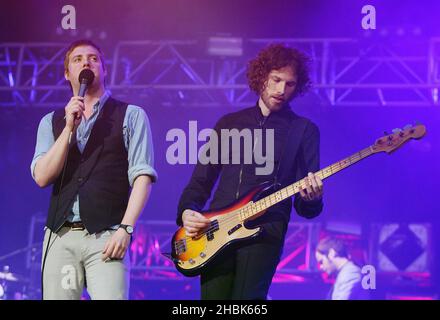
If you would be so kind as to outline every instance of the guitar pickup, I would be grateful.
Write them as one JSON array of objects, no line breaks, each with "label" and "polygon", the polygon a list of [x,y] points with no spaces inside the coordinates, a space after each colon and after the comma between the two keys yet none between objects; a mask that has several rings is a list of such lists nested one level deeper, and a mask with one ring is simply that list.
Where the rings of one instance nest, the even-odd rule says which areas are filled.
[{"label": "guitar pickup", "polygon": [[242,224],[237,224],[237,225],[233,227],[233,228],[228,231],[228,235],[230,235],[242,227]]},{"label": "guitar pickup", "polygon": [[214,232],[219,230],[218,220],[213,220],[210,225],[210,229],[213,233]]},{"label": "guitar pickup", "polygon": [[218,231],[219,229],[218,220],[213,220],[210,225],[208,232],[206,233],[207,239],[208,241],[212,241],[214,238],[214,232]]},{"label": "guitar pickup", "polygon": [[186,252],[187,248],[186,241],[185,239],[182,239],[175,242],[175,248],[174,246],[175,252],[178,256],[179,255],[185,252]]}]

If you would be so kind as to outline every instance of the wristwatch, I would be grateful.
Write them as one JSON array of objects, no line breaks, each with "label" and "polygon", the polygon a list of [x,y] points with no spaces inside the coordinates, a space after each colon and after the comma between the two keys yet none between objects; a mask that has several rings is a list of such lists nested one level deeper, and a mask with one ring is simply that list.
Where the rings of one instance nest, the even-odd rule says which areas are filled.
[{"label": "wristwatch", "polygon": [[123,228],[129,235],[132,235],[134,231],[134,230],[133,226],[129,225],[121,224],[120,223],[119,228]]}]

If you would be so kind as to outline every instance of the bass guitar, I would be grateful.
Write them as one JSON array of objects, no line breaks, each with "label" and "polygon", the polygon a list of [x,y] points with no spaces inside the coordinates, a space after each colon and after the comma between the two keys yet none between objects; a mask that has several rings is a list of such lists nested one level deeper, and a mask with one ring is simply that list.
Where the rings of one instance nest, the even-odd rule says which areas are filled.
[{"label": "bass guitar", "polygon": [[[256,197],[263,190],[260,186],[236,202],[225,208],[219,210],[204,212],[204,216],[211,220],[209,227],[205,228],[200,234],[194,237],[187,236],[183,227],[179,228],[172,237],[171,254],[163,254],[173,261],[178,271],[186,276],[197,276],[230,244],[257,236],[261,230],[260,226],[249,230],[245,225],[246,222],[254,219],[264,214],[268,208],[294,195],[306,186],[306,177],[260,199]],[[409,140],[422,138],[426,132],[426,127],[420,124],[415,126],[406,126],[403,130],[394,128],[393,133],[377,139],[374,144],[358,152],[315,173],[321,180],[325,179],[373,154],[381,152],[392,153]]]}]

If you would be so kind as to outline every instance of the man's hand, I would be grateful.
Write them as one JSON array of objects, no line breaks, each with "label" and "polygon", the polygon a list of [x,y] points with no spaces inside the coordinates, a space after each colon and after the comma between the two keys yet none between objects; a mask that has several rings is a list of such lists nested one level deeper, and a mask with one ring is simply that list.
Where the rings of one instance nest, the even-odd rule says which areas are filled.
[{"label": "man's hand", "polygon": [[80,124],[83,114],[84,110],[85,112],[84,98],[79,96],[73,96],[70,100],[68,104],[66,105],[65,110],[66,127],[72,131]]},{"label": "man's hand", "polygon": [[319,200],[322,198],[323,192],[323,184],[320,178],[312,173],[308,173],[308,177],[305,178],[306,183],[306,187],[302,189],[300,189],[300,194],[302,198],[303,199],[307,201]]},{"label": "man's hand", "polygon": [[211,221],[198,212],[188,209],[187,209],[183,212],[182,217],[183,225],[186,231],[186,235],[192,237],[196,236],[201,230],[209,226]]},{"label": "man's hand", "polygon": [[105,261],[108,259],[114,259],[119,260],[124,258],[127,249],[129,245],[131,236],[123,229],[119,228],[106,243],[103,251],[103,255],[102,260]]}]

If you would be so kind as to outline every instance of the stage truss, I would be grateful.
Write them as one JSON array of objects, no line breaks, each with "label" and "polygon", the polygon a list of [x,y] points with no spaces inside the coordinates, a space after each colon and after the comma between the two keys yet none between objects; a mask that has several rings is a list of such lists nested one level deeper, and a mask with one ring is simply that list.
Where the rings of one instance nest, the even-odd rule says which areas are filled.
[{"label": "stage truss", "polygon": [[[423,39],[419,38],[364,38],[359,39],[342,38],[302,39],[257,39],[223,38],[182,41],[178,40],[156,41],[122,41],[115,44],[113,52],[106,52],[107,86],[116,97],[139,101],[144,105],[196,107],[242,107],[254,104],[256,97],[248,88],[246,78],[246,64],[262,48],[270,43],[281,42],[305,51],[312,59],[311,69],[314,88],[309,98],[315,103],[330,107],[386,106],[438,106],[438,92],[440,85],[440,38]],[[59,107],[64,106],[70,94],[68,86],[63,76],[63,56],[66,43],[1,43],[0,48],[0,107]]]},{"label": "stage truss", "polygon": [[[403,291],[413,289],[429,291],[432,286],[432,243],[431,226],[427,224],[409,224],[401,223],[373,225],[369,234],[363,234],[359,226],[355,227],[351,224],[336,223],[295,222],[290,223],[286,234],[283,253],[273,279],[273,284],[295,284],[332,283],[333,279],[319,271],[314,255],[315,249],[320,238],[331,235],[343,239],[349,248],[353,259],[359,266],[372,265],[377,269],[377,275],[382,283],[387,283],[390,289]],[[131,262],[130,277],[138,286],[144,282],[155,281],[160,286],[172,285],[190,291],[198,279],[185,277],[178,272],[171,261],[162,254],[170,251],[170,241],[177,228],[174,221],[139,220],[129,251]],[[28,246],[3,256],[0,260],[6,261],[9,256],[26,253],[26,263],[27,275],[21,280],[27,287],[26,296],[39,298],[42,239],[46,216],[39,212],[32,216],[29,229]],[[140,296],[144,293],[136,291]]]},{"label": "stage truss", "polygon": [[[170,252],[170,241],[177,227],[174,221],[148,221],[140,220],[137,224],[132,243],[130,244],[131,278],[135,280],[159,280],[180,281],[192,279],[180,274],[175,268],[173,263],[162,254]],[[316,274],[317,270],[316,263],[313,256],[313,250],[318,240],[321,227],[320,223],[290,223],[286,236],[283,254],[276,273],[274,282],[302,282],[308,274]],[[28,249],[26,259],[26,268],[39,270],[41,259],[41,242],[43,238],[43,230],[45,222],[45,217],[41,212],[32,216],[28,241]]]}]

